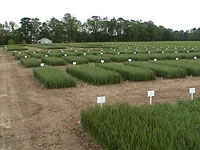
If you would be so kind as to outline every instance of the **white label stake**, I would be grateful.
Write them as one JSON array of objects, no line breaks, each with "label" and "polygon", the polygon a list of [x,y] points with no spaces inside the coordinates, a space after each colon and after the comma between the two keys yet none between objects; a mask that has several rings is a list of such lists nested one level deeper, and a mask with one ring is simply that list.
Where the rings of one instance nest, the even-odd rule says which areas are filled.
[{"label": "white label stake", "polygon": [[104,64],[104,60],[101,60],[101,63]]},{"label": "white label stake", "polygon": [[105,98],[107,97],[103,96],[100,96],[102,97],[97,97],[97,104],[101,104],[101,108],[102,106],[102,104],[105,103]]},{"label": "white label stake", "polygon": [[150,105],[152,105],[152,97],[156,95],[155,94],[154,90],[150,91],[148,91],[147,94],[149,98],[150,96]]},{"label": "white label stake", "polygon": [[195,88],[189,88],[189,92],[191,95],[191,100],[195,99],[194,98]]},{"label": "white label stake", "polygon": [[44,63],[40,63],[40,66],[43,67],[44,67]]}]

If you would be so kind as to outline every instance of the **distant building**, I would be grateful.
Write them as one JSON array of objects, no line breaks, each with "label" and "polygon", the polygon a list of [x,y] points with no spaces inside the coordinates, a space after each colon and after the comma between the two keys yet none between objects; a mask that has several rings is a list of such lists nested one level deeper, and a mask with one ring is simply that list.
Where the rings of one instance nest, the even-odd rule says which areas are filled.
[{"label": "distant building", "polygon": [[45,44],[52,44],[52,40],[50,40],[46,38],[41,38],[43,39],[38,40],[38,43]]}]

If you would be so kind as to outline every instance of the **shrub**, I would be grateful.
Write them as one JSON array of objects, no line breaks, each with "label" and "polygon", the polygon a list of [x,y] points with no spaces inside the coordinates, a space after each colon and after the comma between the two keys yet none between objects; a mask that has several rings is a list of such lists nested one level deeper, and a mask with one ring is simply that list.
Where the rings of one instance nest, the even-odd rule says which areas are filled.
[{"label": "shrub", "polygon": [[33,71],[34,76],[47,88],[51,89],[52,88],[61,88],[70,87],[74,87],[76,86],[76,82],[70,75],[65,72],[53,67],[49,67],[34,68]]}]

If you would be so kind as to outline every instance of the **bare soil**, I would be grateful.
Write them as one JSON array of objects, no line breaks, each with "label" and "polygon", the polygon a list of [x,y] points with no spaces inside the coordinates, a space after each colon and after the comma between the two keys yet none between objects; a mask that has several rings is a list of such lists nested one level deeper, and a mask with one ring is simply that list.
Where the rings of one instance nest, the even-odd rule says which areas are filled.
[{"label": "bare soil", "polygon": [[94,144],[90,147],[87,139],[81,139],[88,136],[81,132],[80,126],[77,122],[80,118],[80,114],[81,110],[91,107],[96,105],[96,96],[106,96],[106,102],[107,104],[119,102],[127,102],[134,105],[145,105],[149,104],[149,99],[147,96],[147,91],[154,89],[156,95],[153,99],[153,103],[162,102],[166,102],[174,103],[178,101],[190,99],[190,95],[188,93],[188,88],[192,87],[196,88],[195,98],[200,94],[200,77],[189,77],[181,79],[167,79],[148,82],[124,82],[120,84],[101,86],[93,86],[79,81],[77,88],[51,89],[45,89],[37,79],[35,79],[32,73],[32,68],[28,69],[24,67],[8,52],[0,48],[0,150],[74,150],[99,149],[98,145]]}]

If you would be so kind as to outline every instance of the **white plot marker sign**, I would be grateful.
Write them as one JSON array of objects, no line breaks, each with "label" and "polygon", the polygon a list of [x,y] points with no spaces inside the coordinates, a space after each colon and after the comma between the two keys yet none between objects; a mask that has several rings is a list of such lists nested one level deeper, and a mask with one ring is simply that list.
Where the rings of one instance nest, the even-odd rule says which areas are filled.
[{"label": "white plot marker sign", "polygon": [[101,60],[101,63],[104,64],[104,60]]},{"label": "white plot marker sign", "polygon": [[71,63],[74,65],[76,65],[76,62]]},{"label": "white plot marker sign", "polygon": [[195,88],[189,88],[189,92],[191,95],[191,100],[195,99],[194,98]]},{"label": "white plot marker sign", "polygon": [[155,94],[154,90],[149,91],[147,93],[148,97],[150,97],[150,105],[152,105],[152,97],[156,95]]},{"label": "white plot marker sign", "polygon": [[133,59],[128,59],[128,62],[131,62],[132,60]]},{"label": "white plot marker sign", "polygon": [[44,63],[40,63],[40,66],[43,67],[44,67]]},{"label": "white plot marker sign", "polygon": [[104,96],[100,96],[102,97],[97,97],[97,104],[101,104],[101,108],[102,106],[102,104],[106,102],[105,101],[106,97]]},{"label": "white plot marker sign", "polygon": [[27,58],[27,56],[24,56],[24,58]]}]

